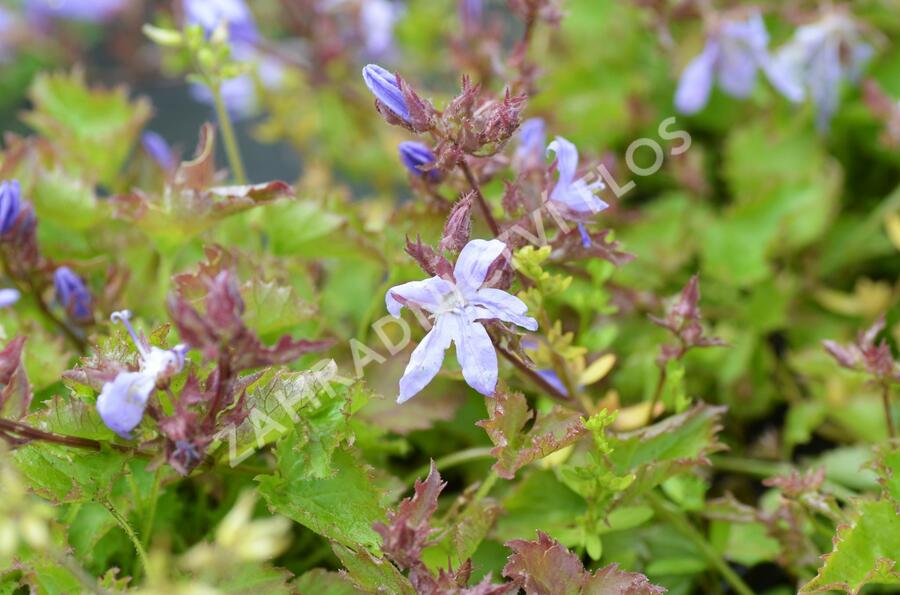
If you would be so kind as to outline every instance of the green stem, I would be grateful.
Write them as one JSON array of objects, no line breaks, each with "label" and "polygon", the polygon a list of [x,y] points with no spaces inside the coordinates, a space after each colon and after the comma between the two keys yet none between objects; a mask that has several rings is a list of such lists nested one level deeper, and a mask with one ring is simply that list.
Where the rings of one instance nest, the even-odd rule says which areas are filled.
[{"label": "green stem", "polygon": [[888,436],[891,440],[895,438],[896,434],[891,407],[890,396],[890,382],[882,382],[882,399],[887,430]]},{"label": "green stem", "polygon": [[484,480],[475,494],[470,504],[471,505],[479,502],[487,496],[499,478],[496,471],[492,470]]},{"label": "green stem", "polygon": [[145,550],[149,547],[157,506],[161,482],[162,470],[162,465],[155,471],[153,486],[152,485],[150,500],[144,521],[141,543]]},{"label": "green stem", "polygon": [[693,543],[707,560],[729,584],[735,592],[741,595],[754,595],[753,591],[734,571],[719,553],[682,513],[672,510],[664,499],[651,490],[645,496],[658,517],[670,525]]},{"label": "green stem", "polygon": [[[474,447],[449,454],[434,461],[435,467],[439,470],[443,470],[475,460],[494,458],[491,453],[492,447]],[[411,484],[417,479],[426,475],[430,469],[430,464],[417,469],[408,475],[404,480],[406,484]]]},{"label": "green stem", "polygon": [[120,527],[126,534],[131,541],[139,559],[141,564],[134,572],[134,578],[136,583],[141,573],[141,569],[145,570],[149,569],[149,563],[147,555],[141,542],[137,535],[132,528],[125,517],[120,514],[110,500],[103,500],[102,503],[107,509]]},{"label": "green stem", "polygon": [[222,96],[220,83],[213,83],[210,87],[214,99],[214,103],[221,129],[222,138],[228,160],[231,167],[235,182],[240,185],[246,184],[247,180],[239,146],[236,137],[231,119],[223,100]]}]

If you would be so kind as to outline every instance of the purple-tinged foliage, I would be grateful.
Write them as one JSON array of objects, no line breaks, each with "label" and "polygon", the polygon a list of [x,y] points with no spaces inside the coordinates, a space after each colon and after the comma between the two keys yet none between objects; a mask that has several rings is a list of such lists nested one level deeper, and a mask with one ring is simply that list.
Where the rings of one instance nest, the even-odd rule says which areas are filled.
[{"label": "purple-tinged foliage", "polygon": [[406,283],[390,289],[386,295],[386,307],[391,316],[398,317],[403,306],[416,307],[430,314],[435,323],[413,352],[400,383],[400,393],[396,402],[403,403],[422,390],[436,375],[440,369],[447,349],[454,343],[465,381],[473,388],[487,396],[492,395],[496,387],[498,372],[497,356],[483,321],[496,320],[512,323],[532,331],[537,330],[537,321],[527,315],[527,307],[521,300],[501,290],[483,286],[492,264],[503,255],[507,245],[500,241],[475,239],[469,242],[460,253],[451,278],[435,276],[429,279]]},{"label": "purple-tinged foliage", "polygon": [[[489,418],[475,423],[483,428],[494,445],[491,454],[497,459],[492,468],[501,478],[512,480],[519,469],[575,443],[586,431],[579,412],[558,406],[546,412],[538,414],[529,409],[525,397],[520,393],[498,390],[494,398],[487,405]],[[526,432],[525,427],[534,416],[535,420]]]},{"label": "purple-tinged foliage", "polygon": [[686,352],[693,348],[727,346],[726,342],[720,338],[707,335],[702,325],[702,316],[699,306],[700,297],[699,276],[694,274],[680,294],[667,309],[664,318],[648,316],[653,323],[670,331],[678,340],[678,344],[663,344],[658,358],[659,364],[664,365],[669,360],[682,358]]},{"label": "purple-tinged foliage", "polygon": [[423,550],[429,543],[430,538],[437,531],[430,526],[431,518],[437,508],[439,495],[446,485],[432,462],[429,474],[425,481],[415,480],[414,495],[401,501],[396,510],[388,512],[387,523],[376,523],[374,528],[381,536],[383,541],[382,550],[403,569],[412,568],[421,563],[420,557]]},{"label": "purple-tinged foliage", "polygon": [[15,337],[0,352],[0,384],[4,385],[0,393],[0,419],[20,419],[28,413],[33,396],[32,389],[28,379],[23,360],[23,350],[27,337]]},{"label": "purple-tinged foliage", "polygon": [[404,165],[413,175],[427,179],[429,181],[435,182],[441,180],[441,175],[438,170],[432,169],[435,162],[435,155],[425,144],[415,141],[403,141],[398,146],[398,152],[401,160]]},{"label": "purple-tinged foliage", "polygon": [[854,343],[843,345],[831,340],[823,340],[823,345],[828,353],[843,367],[847,369],[866,372],[879,382],[900,382],[900,362],[896,361],[886,340],[877,341],[877,336],[883,332],[886,325],[884,316],[877,319],[866,331],[859,333]]},{"label": "purple-tinged foliage", "polygon": [[445,224],[439,247],[441,251],[458,252],[462,250],[469,241],[471,233],[471,215],[472,207],[475,197],[474,192],[470,192],[455,203]]},{"label": "purple-tinged foliage", "polygon": [[71,320],[77,323],[86,323],[92,321],[92,297],[82,279],[67,266],[60,266],[54,273],[54,283],[57,303],[64,309]]},{"label": "purple-tinged foliage", "polygon": [[231,271],[222,270],[216,273],[202,273],[197,276],[180,276],[175,280],[183,287],[192,282],[200,285],[205,293],[205,311],[201,313],[192,305],[191,301],[176,293],[169,296],[168,304],[170,315],[182,338],[186,343],[199,350],[207,361],[227,362],[229,371],[235,373],[246,369],[269,365],[290,363],[306,353],[324,350],[334,342],[327,340],[317,341],[295,340],[286,334],[272,347],[265,346],[260,340],[243,322],[244,301],[241,297],[236,277]]},{"label": "purple-tinged foliage", "polygon": [[818,21],[801,27],[796,30],[792,40],[779,49],[773,60],[773,68],[779,80],[785,81],[789,87],[787,96],[798,101],[808,96],[816,108],[816,126],[821,131],[826,131],[839,105],[841,88],[844,83],[856,84],[861,77],[863,68],[875,53],[873,47],[864,40],[863,32],[859,24],[847,15],[840,12],[829,12]]},{"label": "purple-tinged foliage", "polygon": [[617,564],[611,564],[592,573],[585,569],[579,557],[543,532],[539,530],[537,541],[514,540],[506,543],[513,551],[503,570],[503,575],[514,580],[528,593],[580,593],[654,595],[662,595],[667,589],[652,584],[643,574],[620,571]]}]

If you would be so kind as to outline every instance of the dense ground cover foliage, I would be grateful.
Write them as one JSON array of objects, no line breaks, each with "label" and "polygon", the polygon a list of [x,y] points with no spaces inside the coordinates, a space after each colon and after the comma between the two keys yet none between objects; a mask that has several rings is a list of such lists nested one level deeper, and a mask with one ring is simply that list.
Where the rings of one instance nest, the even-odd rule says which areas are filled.
[{"label": "dense ground cover foliage", "polygon": [[[0,174],[0,593],[343,593],[576,594],[895,592],[900,586],[900,439],[896,436],[900,325],[900,9],[895,0],[868,0],[840,5],[810,1],[616,0],[24,0],[0,4],[0,110],[4,127]],[[139,91],[184,82],[187,90],[173,105]],[[291,163],[280,180],[261,177],[269,156]],[[183,118],[198,105],[208,124]]]}]

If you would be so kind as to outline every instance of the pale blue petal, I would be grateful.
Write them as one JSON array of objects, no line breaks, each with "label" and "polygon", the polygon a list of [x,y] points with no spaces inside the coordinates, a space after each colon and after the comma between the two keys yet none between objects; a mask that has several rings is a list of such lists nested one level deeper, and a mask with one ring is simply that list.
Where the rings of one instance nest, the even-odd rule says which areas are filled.
[{"label": "pale blue petal", "polygon": [[433,277],[425,280],[408,282],[392,288],[385,295],[386,308],[393,317],[399,317],[405,302],[409,302],[429,312],[434,312],[443,301],[446,295],[455,290],[453,284],[446,280],[438,277]]},{"label": "pale blue petal", "polygon": [[0,309],[14,305],[20,299],[21,295],[20,291],[14,288],[5,288],[0,290]]},{"label": "pale blue petal", "polygon": [[412,353],[399,385],[400,391],[396,402],[402,404],[414,396],[430,383],[440,369],[444,359],[445,351],[450,345],[457,327],[456,316],[451,314],[446,314],[438,317],[433,327],[418,345]]},{"label": "pale blue petal", "polygon": [[104,384],[96,403],[97,410],[105,425],[122,437],[127,439],[131,437],[130,433],[141,421],[150,393],[155,389],[155,380],[146,374],[138,372],[125,372],[118,375],[112,382]]},{"label": "pale blue petal", "polygon": [[484,282],[489,268],[507,248],[505,243],[496,239],[488,240],[476,239],[469,242],[460,253],[454,269],[456,284],[464,296],[468,296],[479,289]]},{"label": "pale blue petal", "polygon": [[685,114],[692,114],[701,110],[707,104],[713,83],[715,67],[719,54],[719,45],[714,41],[709,41],[702,52],[690,62],[681,75],[675,97],[675,106],[678,111]]},{"label": "pale blue petal", "polygon": [[454,337],[457,358],[462,368],[463,376],[467,384],[485,396],[492,396],[496,388],[498,376],[498,365],[496,353],[487,331],[483,325],[477,322],[467,322],[457,316],[456,320],[459,325],[458,334]]},{"label": "pale blue petal", "polygon": [[557,194],[565,191],[574,181],[578,165],[578,152],[575,145],[561,136],[557,136],[553,142],[547,147],[547,154],[554,153],[557,160],[558,180],[551,194],[551,198],[554,198]]},{"label": "pale blue petal", "polygon": [[476,292],[475,296],[470,300],[470,304],[482,308],[485,312],[479,312],[476,319],[495,319],[512,323],[532,331],[537,330],[538,326],[537,322],[534,318],[527,316],[528,307],[522,300],[502,290],[493,288],[482,288]]}]

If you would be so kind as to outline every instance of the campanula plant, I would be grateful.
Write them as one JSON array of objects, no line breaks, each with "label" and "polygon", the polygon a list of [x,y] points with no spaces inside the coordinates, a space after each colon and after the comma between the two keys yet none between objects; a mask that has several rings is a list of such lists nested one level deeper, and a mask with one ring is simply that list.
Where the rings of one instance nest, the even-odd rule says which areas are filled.
[{"label": "campanula plant", "polygon": [[554,0],[307,0],[252,2],[245,0],[27,0],[0,7],[0,456],[0,593],[358,593],[488,595],[895,592],[899,585],[900,378],[900,156],[900,29],[893,0],[821,5],[813,2]]}]

